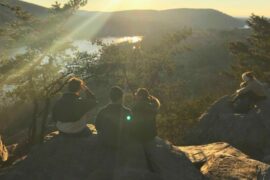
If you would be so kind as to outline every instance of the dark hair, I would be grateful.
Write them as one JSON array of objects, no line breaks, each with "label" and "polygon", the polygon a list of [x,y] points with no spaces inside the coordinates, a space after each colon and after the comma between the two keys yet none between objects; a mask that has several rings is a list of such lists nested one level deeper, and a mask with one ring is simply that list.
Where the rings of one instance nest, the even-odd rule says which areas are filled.
[{"label": "dark hair", "polygon": [[145,88],[140,88],[136,91],[135,95],[140,97],[144,100],[149,100],[150,96],[150,95],[149,91]]},{"label": "dark hair", "polygon": [[77,92],[78,91],[82,88],[83,82],[81,79],[75,78],[71,78],[68,83],[68,87],[69,91],[73,92]]},{"label": "dark hair", "polygon": [[140,88],[136,91],[135,95],[141,97],[143,101],[146,101],[154,105],[156,109],[159,109],[161,105],[159,99],[154,96],[150,95],[149,91],[145,88]]},{"label": "dark hair", "polygon": [[110,100],[111,98],[112,102],[116,102],[121,99],[123,98],[123,94],[124,94],[122,89],[120,87],[116,86],[115,86],[111,88],[110,95]]}]

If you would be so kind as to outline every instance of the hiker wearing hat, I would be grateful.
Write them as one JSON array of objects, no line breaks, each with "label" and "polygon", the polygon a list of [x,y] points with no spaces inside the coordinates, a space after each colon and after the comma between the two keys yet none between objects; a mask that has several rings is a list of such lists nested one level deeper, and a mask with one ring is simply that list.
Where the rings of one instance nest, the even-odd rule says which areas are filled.
[{"label": "hiker wearing hat", "polygon": [[[93,109],[97,105],[96,99],[94,95],[84,83],[83,81],[77,78],[71,78],[68,83],[68,92],[64,93],[62,97],[56,103],[53,109],[53,119],[56,121],[56,125],[60,133],[64,135],[79,136],[83,136],[91,134],[91,131],[87,127],[87,122],[85,118],[86,113]],[[83,93],[85,94],[85,98],[82,98],[81,95]]]}]

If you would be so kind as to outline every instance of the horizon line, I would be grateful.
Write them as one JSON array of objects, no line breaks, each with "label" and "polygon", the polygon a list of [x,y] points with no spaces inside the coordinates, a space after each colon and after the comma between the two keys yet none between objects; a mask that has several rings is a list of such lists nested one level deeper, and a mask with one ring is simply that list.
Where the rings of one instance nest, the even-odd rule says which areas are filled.
[{"label": "horizon line", "polygon": [[[120,12],[131,11],[158,11],[175,10],[179,9],[202,10],[213,10],[218,11],[224,14],[228,15],[232,17],[239,18],[246,18],[250,17],[253,12],[252,12],[248,15],[231,15],[231,14],[224,11],[220,10],[216,8],[205,8],[187,7],[178,7],[174,8],[158,9],[140,9],[136,8],[132,9],[128,9],[112,10],[92,10],[84,9],[83,7],[78,10],[79,11],[91,12],[108,13]],[[49,7],[34,3],[31,3],[23,0],[19,0],[19,1],[31,4],[45,8],[50,8],[50,5]],[[267,18],[270,18],[270,14],[269,16],[260,15],[258,16],[263,16]],[[259,15],[257,14],[255,13],[255,15]]]}]

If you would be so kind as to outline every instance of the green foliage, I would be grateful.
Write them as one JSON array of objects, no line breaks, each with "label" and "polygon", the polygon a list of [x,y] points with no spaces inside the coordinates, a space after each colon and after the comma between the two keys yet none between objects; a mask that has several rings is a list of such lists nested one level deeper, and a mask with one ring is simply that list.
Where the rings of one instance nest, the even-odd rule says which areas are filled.
[{"label": "green foliage", "polygon": [[247,35],[241,31],[193,32],[189,29],[157,36],[156,35],[144,37],[143,41],[134,44],[126,43],[107,45],[101,43],[102,47],[99,54],[91,55],[84,53],[79,53],[73,63],[69,68],[72,72],[78,76],[87,78],[90,86],[95,91],[100,103],[103,105],[108,102],[108,90],[111,86],[118,85],[124,88],[126,92],[125,100],[125,104],[131,107],[134,102],[133,92],[140,87],[145,87],[149,89],[152,94],[160,99],[162,106],[158,118],[158,128],[160,136],[169,140],[176,144],[182,144],[184,135],[190,131],[192,127],[196,124],[199,117],[206,109],[211,104],[218,98],[226,94],[233,92],[238,83],[222,73],[229,69],[230,59],[228,52],[227,43],[234,39],[243,39]]},{"label": "green foliage", "polygon": [[[107,45],[103,45],[99,55],[90,55],[86,53],[79,53],[77,57],[81,57],[71,65],[74,74],[83,77],[88,74],[91,87],[96,88],[98,99],[106,99],[101,101],[106,104],[108,90],[111,86],[118,85],[124,88],[126,92],[125,104],[129,106],[133,106],[133,94],[136,89],[140,87],[145,87],[149,89],[152,94],[160,99],[162,106],[157,122],[160,136],[169,140],[177,144],[183,143],[183,137],[197,122],[198,118],[215,99],[225,94],[226,90],[215,91],[221,87],[210,87],[205,90],[201,90],[200,95],[192,97],[189,90],[194,87],[186,85],[185,78],[181,74],[185,73],[179,67],[179,55],[190,49],[186,46],[185,41],[192,36],[192,31],[187,29],[181,31],[164,35],[153,43],[149,44],[147,38],[141,42],[134,44],[126,43]],[[189,69],[191,74],[195,69]]]},{"label": "green foliage", "polygon": [[251,35],[247,39],[245,42],[234,42],[230,44],[230,49],[233,55],[235,55],[237,62],[232,66],[233,70],[238,76],[242,73],[246,71],[254,71],[256,75],[260,78],[268,82],[270,81],[270,50],[269,52],[270,46],[270,20],[264,17],[256,16],[257,15],[252,15],[247,22],[252,31]]},{"label": "green foliage", "polygon": [[11,9],[16,14],[17,20],[5,26],[2,32],[1,36],[9,39],[9,40],[2,52],[6,52],[8,54],[9,49],[24,45],[27,51],[22,55],[14,57],[7,56],[3,54],[1,60],[1,64],[0,71],[1,69],[0,79],[2,82],[0,87],[6,84],[14,84],[19,87],[14,91],[13,95],[18,97],[23,100],[29,100],[44,97],[44,88],[47,86],[60,76],[62,76],[57,72],[60,70],[59,59],[63,61],[67,59],[65,52],[65,49],[70,48],[69,44],[63,41],[62,38],[65,37],[66,33],[62,28],[64,23],[63,19],[67,19],[73,12],[88,1],[82,0],[70,0],[62,7],[58,4],[59,8],[52,8],[52,12],[45,18],[37,18],[32,16],[18,7],[12,7],[6,4],[5,7]]},{"label": "green foliage", "polygon": [[[1,29],[0,39],[6,46],[1,46],[0,63],[1,63],[0,70],[0,82],[1,80],[0,89],[1,89],[6,85],[14,85],[15,88],[12,92],[8,93],[12,98],[11,105],[14,107],[23,101],[29,107],[26,113],[30,114],[29,109],[33,108],[32,117],[28,116],[27,123],[31,118],[31,128],[30,126],[31,140],[37,137],[37,133],[39,133],[39,140],[42,140],[47,117],[49,112],[50,98],[54,96],[62,87],[68,77],[69,72],[62,74],[58,72],[63,68],[59,65],[64,61],[68,62],[70,58],[65,54],[65,50],[71,46],[64,40],[68,32],[63,31],[62,27],[65,22],[76,10],[87,2],[86,0],[69,0],[66,4],[57,8],[53,7],[50,14],[44,18],[37,18],[24,11],[20,8],[1,3],[1,5],[11,10],[16,15],[16,19]],[[18,47],[24,47],[26,51],[25,53],[12,57],[11,49],[17,48]],[[9,108],[10,104],[5,104],[4,103],[5,108],[0,108],[3,111]],[[6,118],[5,123],[7,124],[11,124]],[[36,130],[41,127],[40,133]],[[32,108],[28,105],[32,103]],[[43,120],[38,122],[38,119],[42,119]]]},{"label": "green foliage", "polygon": [[189,132],[198,122],[198,118],[218,97],[219,96],[209,95],[210,96],[198,97],[196,99],[186,100],[179,102],[170,102],[169,105],[169,111],[166,113],[162,113],[158,116],[157,123],[159,134],[162,137],[171,141],[173,144],[178,145],[185,143],[184,139],[185,137]]}]

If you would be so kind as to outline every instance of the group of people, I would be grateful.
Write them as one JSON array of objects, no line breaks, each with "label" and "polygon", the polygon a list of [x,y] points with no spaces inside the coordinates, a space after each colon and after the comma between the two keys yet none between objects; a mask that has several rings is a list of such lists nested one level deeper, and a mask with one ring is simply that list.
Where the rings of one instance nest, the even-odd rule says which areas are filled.
[{"label": "group of people", "polygon": [[[110,103],[99,112],[95,121],[95,126],[100,140],[104,145],[117,146],[127,140],[133,139],[145,143],[143,142],[151,141],[157,135],[156,122],[156,116],[160,106],[159,100],[155,97],[149,94],[148,90],[144,88],[139,88],[134,95],[135,95],[135,102],[132,110],[123,105],[123,101],[124,91],[119,87],[116,86],[111,88],[110,93]],[[53,109],[53,118],[56,122],[56,126],[61,134],[67,136],[77,136],[79,137],[88,135],[92,133],[87,126],[87,113],[97,106],[97,101],[95,96],[89,89],[81,79],[73,78],[68,81],[68,90],[56,103]],[[267,94],[264,85],[256,79],[252,72],[247,72],[242,75],[243,82],[240,85],[240,89],[233,95],[232,102],[233,107],[236,113],[248,113],[253,106],[259,102],[267,98]]]},{"label": "group of people", "polygon": [[[139,88],[134,95],[135,95],[135,102],[132,109],[126,108],[123,104],[124,91],[120,87],[116,86],[111,88],[109,95],[110,95],[110,103],[99,111],[95,121],[95,125],[100,142],[104,145],[114,147],[125,143],[125,141],[135,140],[143,143],[153,140],[157,134],[156,123],[156,116],[160,106],[159,100],[155,97],[149,94],[148,90],[144,88]],[[97,106],[97,100],[94,94],[89,89],[81,79],[73,78],[68,81],[68,92],[64,93],[62,97],[57,101],[53,109],[53,118],[60,133],[65,136],[85,137],[91,134],[91,132],[87,126],[87,113]]]}]

